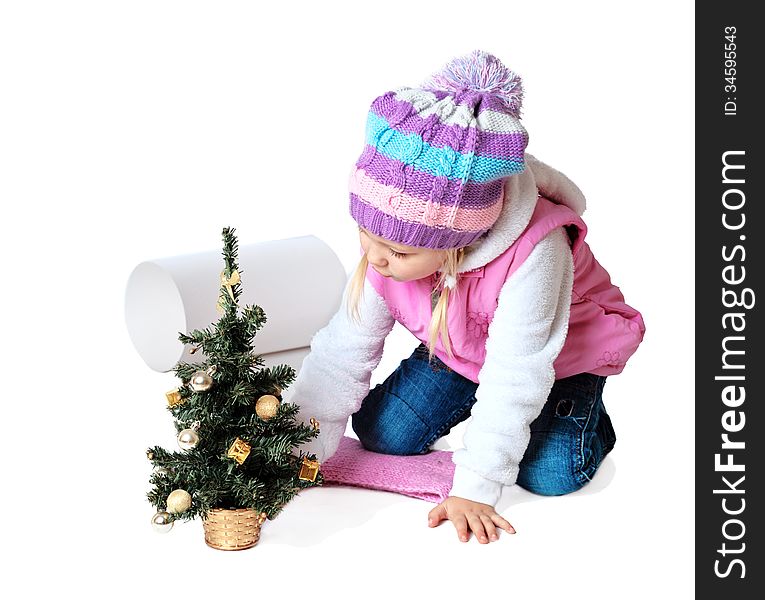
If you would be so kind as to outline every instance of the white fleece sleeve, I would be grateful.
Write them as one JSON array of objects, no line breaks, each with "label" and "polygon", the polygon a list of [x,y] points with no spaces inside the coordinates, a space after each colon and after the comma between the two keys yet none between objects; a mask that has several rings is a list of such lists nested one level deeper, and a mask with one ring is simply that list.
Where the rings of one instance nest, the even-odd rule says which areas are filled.
[{"label": "white fleece sleeve", "polygon": [[573,259],[567,235],[561,226],[536,245],[524,263],[506,281],[499,296],[498,305],[488,331],[485,362],[478,376],[480,384],[476,392],[476,402],[472,409],[472,420],[466,429],[463,441],[465,448],[454,451],[455,474],[450,494],[494,506],[499,499],[503,485],[513,485],[517,478],[520,463],[530,440],[530,424],[540,413],[555,380],[553,364],[562,349],[568,329],[573,275]]},{"label": "white fleece sleeve", "polygon": [[392,329],[395,321],[390,314],[384,301],[368,280],[365,280],[363,297],[359,304],[360,325],[347,315],[346,293],[350,279],[346,283],[342,304],[328,324],[314,335],[311,341],[311,350],[304,360],[293,385],[291,401],[299,405],[298,422],[309,424],[311,416],[320,422],[320,436],[299,447],[306,454],[316,453],[318,462],[324,462],[335,453],[344,434],[349,416],[358,411],[370,388],[371,374],[380,362],[383,352],[385,339]]}]

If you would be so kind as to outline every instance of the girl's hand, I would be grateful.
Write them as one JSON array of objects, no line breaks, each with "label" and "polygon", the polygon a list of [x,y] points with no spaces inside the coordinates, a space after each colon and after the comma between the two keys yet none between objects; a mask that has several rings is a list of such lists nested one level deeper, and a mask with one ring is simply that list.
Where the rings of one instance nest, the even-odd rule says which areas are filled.
[{"label": "girl's hand", "polygon": [[469,536],[468,529],[472,531],[480,543],[484,544],[498,539],[497,526],[514,535],[515,530],[509,522],[495,512],[494,507],[490,505],[472,501],[464,498],[451,496],[429,512],[428,519],[430,527],[435,527],[444,519],[451,520],[457,531],[459,539],[464,542],[468,542]]}]

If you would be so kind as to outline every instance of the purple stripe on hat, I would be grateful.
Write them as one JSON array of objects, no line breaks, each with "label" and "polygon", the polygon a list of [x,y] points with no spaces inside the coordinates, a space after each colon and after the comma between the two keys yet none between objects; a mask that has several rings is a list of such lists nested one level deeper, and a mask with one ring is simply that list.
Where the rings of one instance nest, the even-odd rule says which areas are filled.
[{"label": "purple stripe on hat", "polygon": [[421,247],[433,249],[446,249],[467,246],[476,240],[488,230],[474,231],[460,231],[429,226],[419,223],[410,223],[402,221],[369,205],[355,195],[350,193],[350,213],[357,223],[372,233],[393,242],[415,247]]},{"label": "purple stripe on hat", "polygon": [[442,194],[432,197],[432,191],[436,183],[436,176],[409,166],[404,171],[402,163],[377,151],[370,162],[361,165],[359,160],[356,165],[363,168],[368,175],[380,183],[401,189],[406,193],[426,200],[429,199],[440,204],[454,204],[462,187],[462,195],[460,199],[460,207],[479,209],[493,203],[502,191],[503,179],[499,179],[485,183],[471,181],[463,185],[460,180],[448,180],[444,177],[439,177],[442,189],[446,185]]},{"label": "purple stripe on hat", "polygon": [[[450,146],[455,150],[461,152],[465,151],[464,147],[468,128],[458,124],[444,124],[438,120],[439,126],[432,129],[432,120],[434,115],[424,118],[417,114],[411,103],[401,100],[397,100],[390,92],[375,99],[370,108],[375,114],[384,119],[396,130],[403,133],[412,133],[420,135],[423,127],[428,127],[433,135],[431,139],[426,140],[431,146],[438,147]],[[507,159],[507,151],[511,138],[517,138],[519,147],[525,147],[529,135],[524,131],[515,131],[504,133],[478,131],[478,146],[480,150],[479,155],[484,156],[503,159]],[[482,100],[481,111],[486,109]],[[495,108],[499,112],[507,112]]]}]

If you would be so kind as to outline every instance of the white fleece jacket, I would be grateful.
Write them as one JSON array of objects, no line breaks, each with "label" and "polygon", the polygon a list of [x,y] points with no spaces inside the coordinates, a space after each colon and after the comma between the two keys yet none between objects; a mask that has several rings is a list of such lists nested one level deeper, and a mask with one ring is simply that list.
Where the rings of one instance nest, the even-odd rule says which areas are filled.
[{"label": "white fleece jacket", "polygon": [[[567,332],[573,279],[573,261],[567,234],[559,227],[537,245],[523,264],[503,285],[488,333],[485,362],[480,372],[475,404],[463,440],[464,447],[454,452],[455,474],[450,494],[495,506],[504,485],[515,484],[519,464],[528,445],[530,434],[529,425],[540,413],[554,382],[553,364],[563,346]],[[312,338],[311,348],[293,385],[293,401],[302,406],[298,417],[306,424],[312,416],[320,421],[320,436],[300,448],[305,452],[315,454],[321,463],[334,454],[345,431],[349,415],[358,411],[370,388],[371,374],[381,359],[385,340],[395,322],[383,300],[367,280],[360,309],[361,321],[358,325],[348,317],[344,293],[341,307],[328,324]],[[503,210],[489,233],[467,248],[459,271],[471,270],[492,261],[509,247],[528,224],[539,192],[554,201],[566,204],[580,214],[585,210],[584,196],[568,178],[527,154],[528,168],[507,186]]]}]

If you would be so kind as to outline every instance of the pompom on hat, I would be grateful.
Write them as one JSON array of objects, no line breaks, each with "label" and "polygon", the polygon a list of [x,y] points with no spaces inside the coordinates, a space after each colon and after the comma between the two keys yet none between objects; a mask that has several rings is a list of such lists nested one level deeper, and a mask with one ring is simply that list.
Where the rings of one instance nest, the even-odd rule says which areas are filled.
[{"label": "pompom on hat", "polygon": [[349,176],[350,212],[357,223],[374,234],[399,244],[434,249],[460,248],[469,245],[489,230],[499,216],[503,203],[505,179],[525,170],[524,155],[529,136],[519,120],[523,94],[521,78],[490,54],[477,50],[465,56],[454,59],[417,88],[401,87],[385,93],[374,100],[367,117],[365,148]]}]

